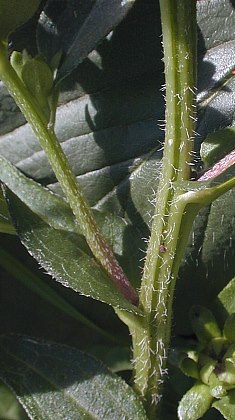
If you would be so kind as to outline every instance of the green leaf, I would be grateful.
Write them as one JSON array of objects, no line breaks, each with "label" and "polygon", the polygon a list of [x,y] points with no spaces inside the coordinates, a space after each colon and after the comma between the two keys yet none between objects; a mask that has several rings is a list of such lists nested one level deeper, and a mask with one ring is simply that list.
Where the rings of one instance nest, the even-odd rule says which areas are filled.
[{"label": "green leaf", "polygon": [[93,348],[86,350],[91,354],[104,363],[112,372],[116,373],[121,371],[132,370],[131,356],[131,352],[129,347],[124,347],[118,346],[112,347],[108,346],[93,346]]},{"label": "green leaf", "polygon": [[234,420],[235,416],[235,390],[230,390],[227,395],[215,402],[214,402],[212,406],[220,412],[225,419],[230,420]]},{"label": "green leaf", "polygon": [[228,127],[226,128],[209,134],[203,143],[201,149],[201,156],[204,163],[207,168],[213,165],[220,159],[230,152],[235,148],[235,127]]},{"label": "green leaf", "polygon": [[92,322],[75,308],[49,285],[44,281],[24,264],[23,264],[12,255],[0,247],[0,266],[25,286],[44,299],[44,300],[49,302],[52,306],[56,307],[61,311],[70,316],[84,325],[92,329],[98,333],[112,341],[115,341],[115,337],[96,325],[96,324]]},{"label": "green leaf", "polygon": [[5,201],[1,187],[0,185],[0,232],[4,233],[15,234],[15,230],[11,222],[10,216],[8,210],[7,205]]},{"label": "green leaf", "polygon": [[19,403],[16,398],[6,385],[0,381],[0,418],[6,420],[27,420],[28,418],[22,407]]},{"label": "green leaf", "polygon": [[143,420],[147,419],[140,401],[132,389],[122,380],[110,372],[101,362],[89,355],[63,345],[49,343],[30,338],[17,336],[1,336],[0,341],[0,374],[4,381],[13,389],[21,403],[31,418],[40,420],[44,420],[52,418],[61,419],[67,418],[71,419],[101,419],[112,420],[123,418],[128,414],[129,418]]},{"label": "green leaf", "polygon": [[74,218],[69,206],[64,199],[50,191],[31,179],[27,178],[8,161],[0,156],[0,179],[12,192],[18,196],[21,201],[48,224],[54,228],[57,229],[74,232],[79,232],[78,228],[75,224]]},{"label": "green leaf", "polygon": [[[2,157],[0,157],[0,180],[15,194],[36,214],[52,227],[56,229],[79,233],[80,234],[79,226],[75,224],[74,217],[70,208],[63,198],[53,193],[36,182],[28,178]],[[141,235],[138,230],[121,218],[116,215],[105,212],[103,213],[93,210],[94,217],[102,232],[109,243],[124,269],[129,278],[136,287],[138,287],[141,274],[141,270],[139,261],[143,256],[143,252],[139,250],[142,246],[142,240]],[[83,249],[87,251],[87,245],[83,240]],[[4,200],[3,204],[8,212],[6,205]],[[129,251],[130,247],[132,250],[131,254]],[[15,232],[12,225],[12,230]]]},{"label": "green leaf", "polygon": [[49,0],[41,16],[40,23],[38,27],[38,41],[40,52],[50,61],[60,49],[66,55],[57,74],[57,81],[59,81],[71,73],[87,56],[97,45],[125,16],[134,3],[134,0],[120,1],[122,0],[106,0],[101,2],[92,0],[88,0],[84,2],[77,3],[71,0],[67,1],[65,8],[58,7],[58,0]]},{"label": "green leaf", "polygon": [[226,320],[226,321],[224,325],[224,334],[225,338],[227,338],[230,342],[235,343],[235,313],[232,313]]},{"label": "green leaf", "polygon": [[[158,138],[163,139],[163,134],[155,121],[164,117],[163,101],[162,94],[158,91],[163,81],[162,74],[160,70],[161,79],[156,82],[152,78],[144,89],[143,80],[123,85],[125,79],[138,79],[138,74],[144,74],[149,68],[146,62],[143,68],[143,53],[154,43],[161,31],[156,6],[151,4],[142,6],[132,16],[130,23],[126,22],[120,34],[118,28],[110,38],[106,48],[106,40],[104,44],[105,50],[102,54],[104,60],[99,78],[95,73],[99,66],[98,55],[89,59],[88,67],[75,74],[75,80],[71,79],[64,95],[66,103],[71,98],[69,90],[72,82],[78,82],[85,70],[86,80],[81,80],[77,91],[71,92],[73,98],[81,98],[77,101],[72,101],[58,109],[56,130],[65,151],[91,205],[95,205],[103,210],[113,209],[119,215],[128,217],[142,227],[144,236],[146,236],[146,229],[143,223],[143,218],[149,221],[149,205],[146,195],[152,196],[152,181],[159,175],[160,161],[162,154],[160,150],[162,145]],[[10,145],[9,138],[5,137],[7,144],[1,139],[0,153],[18,166],[23,172],[44,184],[48,184],[57,192],[61,192],[43,152],[28,127],[24,126],[22,131],[15,130],[14,139]],[[128,70],[127,64],[131,62],[126,55],[128,51],[133,51],[133,56],[138,57],[137,52],[141,51],[140,61],[136,63]],[[136,34],[129,39],[126,32],[128,28],[133,32],[136,27],[136,16],[141,20]],[[146,10],[148,18],[154,15],[154,20],[151,24],[151,32],[144,16],[142,8]],[[123,67],[120,74],[116,64],[113,60],[113,54],[118,57],[114,61],[121,62]],[[139,44],[143,41],[141,25],[144,24],[147,37],[144,41],[144,45]],[[153,37],[149,38],[152,30],[155,26],[156,20],[158,24]],[[96,96],[87,96],[86,92],[92,90]],[[129,197],[130,190],[134,193],[134,201]],[[161,51],[160,41],[156,46],[157,50]],[[142,180],[137,192],[136,186]],[[116,87],[117,83],[121,82],[122,86]],[[126,49],[122,52],[120,44]],[[110,86],[107,92],[103,89]],[[64,31],[68,32],[66,24]],[[84,159],[84,154],[90,158]]]},{"label": "green leaf", "polygon": [[221,337],[221,332],[219,328],[215,318],[211,311],[204,307],[198,305],[192,307],[190,313],[190,318],[192,325],[193,330],[195,333],[199,341],[203,344],[210,342],[214,338]]},{"label": "green leaf", "polygon": [[100,267],[91,255],[89,249],[84,247],[84,238],[80,235],[53,229],[37,216],[12,193],[9,190],[6,195],[10,212],[18,234],[22,242],[28,250],[46,271],[62,284],[67,287],[71,288],[75,291],[92,298],[106,303],[114,307],[136,313],[141,313],[138,309],[127,301],[116,288],[112,281]]},{"label": "green leaf", "polygon": [[5,40],[9,34],[9,33],[13,32],[16,28],[22,25],[31,18],[31,17],[36,11],[39,5],[41,0],[21,0],[20,2],[17,0],[0,0],[0,39]]},{"label": "green leaf", "polygon": [[213,304],[213,308],[215,312],[217,315],[217,319],[220,320],[222,326],[225,322],[227,320],[228,316],[233,314],[234,312],[235,314],[235,302],[234,298],[235,294],[235,278],[233,278],[227,285],[219,294],[216,298]]},{"label": "green leaf", "polygon": [[178,411],[178,415],[180,420],[196,420],[203,416],[210,407],[213,400],[213,398],[210,393],[210,388],[206,385],[198,382],[184,395],[179,404]]}]

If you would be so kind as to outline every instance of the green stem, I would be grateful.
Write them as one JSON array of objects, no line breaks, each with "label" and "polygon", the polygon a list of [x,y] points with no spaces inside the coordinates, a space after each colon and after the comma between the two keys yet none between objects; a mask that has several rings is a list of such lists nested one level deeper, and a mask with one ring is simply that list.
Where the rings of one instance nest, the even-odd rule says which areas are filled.
[{"label": "green stem", "polygon": [[129,282],[109,246],[102,236],[96,224],[90,209],[84,197],[74,174],[71,169],[67,159],[55,134],[53,129],[47,125],[46,118],[40,110],[38,105],[19,78],[9,62],[7,56],[5,43],[0,42],[0,77],[6,86],[27,120],[30,124],[49,160],[53,170],[62,188],[89,246],[97,260],[109,275],[117,287],[127,300],[136,305],[138,301],[137,293]]},{"label": "green stem", "polygon": [[175,190],[174,183],[190,179],[190,162],[195,122],[194,109],[196,77],[196,2],[185,0],[160,0],[164,50],[166,89],[166,130],[162,174],[156,198],[157,202],[152,224],[152,231],[149,243],[140,293],[140,306],[145,314],[145,325],[140,328],[132,328],[135,376],[135,389],[143,398],[149,418],[156,419],[156,412],[162,393],[162,385],[166,369],[167,354],[170,341],[173,294],[180,261],[185,243],[178,249],[182,219],[184,215],[185,205],[179,205],[178,196],[180,192]]}]

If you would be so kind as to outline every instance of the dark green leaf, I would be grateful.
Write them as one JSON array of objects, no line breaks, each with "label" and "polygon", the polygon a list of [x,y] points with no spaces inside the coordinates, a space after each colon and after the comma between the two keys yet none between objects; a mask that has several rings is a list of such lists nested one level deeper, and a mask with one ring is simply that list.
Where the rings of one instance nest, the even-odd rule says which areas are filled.
[{"label": "dark green leaf", "polygon": [[6,202],[4,198],[2,190],[0,185],[0,232],[14,234],[15,232],[15,230],[11,222],[10,216],[8,210]]},{"label": "dark green leaf", "polygon": [[20,282],[28,288],[48,302],[53,306],[59,308],[59,310],[70,316],[84,325],[94,330],[98,333],[112,341],[115,341],[115,337],[114,337],[101,328],[99,328],[96,324],[92,322],[74,307],[65,299],[50,286],[24,264],[23,264],[12,255],[4,250],[1,246],[0,248],[0,265],[6,272],[10,274]]},{"label": "dark green leaf", "polygon": [[224,129],[219,130],[214,133],[209,134],[203,143],[201,149],[201,156],[203,160],[205,165],[207,168],[215,164],[216,162],[234,149],[235,149],[235,127],[228,127]]},{"label": "dark green leaf", "polygon": [[22,407],[19,403],[16,398],[6,385],[0,381],[0,419],[9,420],[27,420],[28,418]]},{"label": "dark green leaf", "polygon": [[[72,213],[67,203],[60,197],[52,193],[47,189],[42,187],[41,185],[25,176],[10,163],[0,156],[0,181],[6,185],[9,189],[19,197],[21,201],[27,205],[30,209],[47,223],[54,228],[69,231],[77,231]],[[5,202],[6,211],[7,207]],[[3,201],[2,208],[4,203]]]},{"label": "dark green leaf", "polygon": [[[66,231],[80,233],[79,226],[75,224],[74,218],[69,206],[62,197],[58,196],[31,179],[25,176],[5,159],[0,157],[0,179],[11,191],[37,215],[53,228]],[[141,234],[133,226],[129,224],[123,219],[113,214],[107,213],[103,213],[93,210],[94,216],[103,234],[108,241],[113,250],[133,284],[138,288],[140,277],[140,268],[139,261],[143,254],[140,250],[142,245]],[[5,201],[2,202],[3,222],[5,222],[4,217],[7,217],[8,212]],[[88,249],[85,240],[83,240],[83,250],[88,253]],[[13,225],[10,229],[14,232]],[[131,247],[132,252],[128,251]]]},{"label": "dark green leaf", "polygon": [[133,4],[135,0],[128,0],[124,1],[118,0],[105,0],[101,1],[92,0],[88,0],[76,2],[73,0],[58,2],[58,0],[49,0],[44,10],[41,15],[38,28],[38,42],[40,51],[47,59],[50,63],[56,53],[61,51],[66,55],[57,73],[57,82],[64,78],[72,72],[88,55],[97,45],[124,17]]},{"label": "dark green leaf", "polygon": [[224,337],[232,343],[235,343],[235,313],[232,313],[232,314],[228,316],[224,325],[224,329],[223,331]]},{"label": "dark green leaf", "polygon": [[40,420],[55,419],[100,419],[113,420],[123,418],[130,418],[141,420],[147,419],[140,401],[132,389],[122,380],[110,372],[101,362],[89,355],[65,346],[46,342],[42,342],[35,339],[17,336],[1,336],[0,341],[0,375],[3,379],[13,390],[31,418]]},{"label": "dark green leaf", "polygon": [[[88,68],[82,66],[75,78],[79,83],[77,91],[70,92],[73,98],[81,96],[79,100],[72,101],[59,108],[56,127],[59,138],[75,172],[91,204],[108,210],[113,209],[121,215],[125,215],[142,227],[146,236],[143,226],[143,218],[149,222],[149,205],[147,197],[152,195],[153,180],[158,177],[161,157],[161,144],[158,140],[163,134],[156,123],[158,119],[164,118],[163,99],[162,94],[158,91],[163,81],[160,57],[161,46],[160,41],[156,44],[161,31],[158,19],[156,5],[151,3],[146,6],[140,4],[132,16],[130,11],[126,24],[116,30],[110,38],[102,44],[100,54],[104,59],[98,74],[99,65],[98,56],[91,56],[88,61]],[[55,191],[61,192],[45,156],[29,128],[25,126],[14,132],[12,142],[7,135],[0,143],[0,153],[14,163],[28,175],[44,183],[48,183]],[[151,78],[147,84],[138,76],[152,70],[149,62],[143,63],[144,54],[152,45],[151,59],[159,72],[160,80]],[[129,59],[127,51],[131,51],[138,61],[128,68]],[[149,19],[155,17],[150,26],[143,14],[144,9]],[[85,95],[93,84],[94,97]],[[71,96],[67,85],[64,99],[69,100]],[[134,79],[132,83],[122,84],[127,79]],[[145,27],[146,39],[142,37],[143,29],[141,25]],[[136,27],[136,18],[140,19],[141,24]],[[130,200],[130,189],[134,194]],[[105,93],[104,89],[108,84],[109,88]],[[133,35],[129,38],[127,30]],[[90,158],[84,159],[84,154]],[[139,185],[138,192],[135,184]]]},{"label": "dark green leaf", "polygon": [[86,350],[91,354],[100,360],[113,372],[117,372],[129,370],[132,371],[131,355],[131,351],[129,347],[125,347],[117,346],[113,347],[107,346],[93,346],[93,348]]},{"label": "dark green leaf", "polygon": [[8,0],[1,0],[0,7],[0,39],[5,41],[8,35],[26,22],[27,22],[36,11],[39,5],[41,0],[21,0],[20,2],[17,0],[11,0],[10,4]]},{"label": "dark green leaf", "polygon": [[65,286],[71,288],[75,291],[118,308],[138,313],[138,309],[129,303],[116,288],[111,280],[100,267],[89,253],[89,249],[84,249],[84,238],[77,234],[58,230],[51,227],[36,215],[12,193],[8,189],[7,198],[10,212],[18,234],[22,242],[33,256],[48,273]]},{"label": "dark green leaf", "polygon": [[215,318],[212,312],[206,308],[199,305],[192,307],[190,313],[190,319],[194,333],[196,334],[198,340],[203,344],[208,343],[214,338],[221,336],[221,332],[219,328]]},{"label": "dark green leaf", "polygon": [[179,404],[178,411],[178,415],[180,420],[196,420],[202,417],[210,407],[213,400],[213,398],[210,393],[210,388],[206,385],[198,382],[184,395]]},{"label": "dark green leaf", "polygon": [[220,322],[222,326],[223,326],[225,322],[229,315],[232,315],[235,311],[235,298],[234,300],[235,292],[235,278],[233,278],[227,285],[219,294],[216,298],[214,302],[213,307],[214,310],[217,315],[217,318]]}]

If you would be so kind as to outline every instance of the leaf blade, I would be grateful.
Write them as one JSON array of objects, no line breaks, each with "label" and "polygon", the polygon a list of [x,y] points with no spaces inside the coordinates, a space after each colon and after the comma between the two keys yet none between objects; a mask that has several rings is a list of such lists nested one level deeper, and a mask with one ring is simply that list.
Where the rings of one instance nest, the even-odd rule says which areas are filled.
[{"label": "leaf blade", "polygon": [[1,354],[1,375],[4,379],[14,390],[18,398],[30,416],[30,418],[45,419],[57,418],[62,419],[69,418],[70,420],[79,418],[90,419],[100,418],[110,420],[125,418],[126,412],[133,418],[140,420],[145,420],[146,418],[142,405],[130,387],[122,380],[109,372],[107,368],[94,358],[77,350],[61,345],[45,342],[30,338],[17,336],[2,336],[0,340]]},{"label": "leaf blade", "polygon": [[[77,3],[68,0],[65,8],[57,14],[55,12],[59,2],[51,0],[47,4],[42,14],[37,36],[39,48],[40,52],[50,60],[61,48],[65,54],[65,58],[58,70],[56,77],[57,83],[70,74],[88,55],[97,45],[125,16],[128,11],[133,5],[135,0],[129,0],[125,1],[117,0],[103,0],[98,2],[93,0]],[[69,24],[69,32],[67,29]]]},{"label": "leaf blade", "polygon": [[28,268],[8,252],[0,246],[0,266],[10,274],[14,277],[26,287],[30,289],[39,296],[43,299],[48,302],[52,305],[82,324],[92,329],[98,333],[112,341],[116,341],[114,337],[103,329],[90,320],[80,312],[71,304],[50,286],[31,270]]},{"label": "leaf blade", "polygon": [[214,397],[211,396],[209,387],[207,385],[198,382],[184,395],[179,404],[178,411],[178,415],[180,420],[196,420],[203,416],[210,407]]},{"label": "leaf blade", "polygon": [[89,253],[85,253],[83,249],[83,238],[79,235],[54,229],[45,223],[17,198],[13,193],[8,190],[7,194],[7,200],[11,216],[15,224],[16,229],[21,241],[44,269],[63,285],[94,299],[99,300],[115,307],[135,313],[141,314],[138,308],[129,303],[116,288],[111,280]]},{"label": "leaf blade", "polygon": [[[75,220],[71,210],[68,204],[64,199],[23,174],[7,160],[0,156],[0,180],[24,203],[38,216],[53,228],[70,232],[80,233],[79,225],[75,224]],[[140,232],[133,226],[117,215],[99,211],[92,209],[93,215],[102,233],[115,253],[128,277],[135,287],[139,287],[139,281],[141,276],[139,262],[144,253],[140,250],[142,247],[142,240]],[[86,243],[81,236],[81,246],[85,252],[91,255]],[[10,218],[8,213],[7,206],[4,199],[3,203],[6,215]],[[132,253],[127,253],[129,244],[131,245]],[[13,226],[10,229],[15,233]]]}]

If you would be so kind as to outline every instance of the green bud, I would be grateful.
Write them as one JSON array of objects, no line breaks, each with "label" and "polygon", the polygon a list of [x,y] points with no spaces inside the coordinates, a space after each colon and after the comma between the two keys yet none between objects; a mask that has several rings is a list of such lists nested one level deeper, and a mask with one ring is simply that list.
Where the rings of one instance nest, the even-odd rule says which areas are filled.
[{"label": "green bud", "polygon": [[202,368],[200,371],[200,377],[202,382],[207,385],[213,385],[218,383],[218,380],[215,373],[214,372],[216,364],[216,361],[212,359],[211,358],[210,362],[206,363]]},{"label": "green bud", "polygon": [[22,74],[21,76],[23,81],[27,87],[30,92],[35,96],[39,103],[44,102],[44,98],[47,98],[50,94],[52,89],[53,83],[53,77],[52,72],[50,68],[39,56],[35,58],[29,59],[24,63],[22,70]]},{"label": "green bud", "polygon": [[186,357],[181,361],[180,368],[185,375],[193,378],[198,379],[200,378],[198,366],[196,362],[192,359],[188,357]]},{"label": "green bud", "polygon": [[45,63],[41,57],[31,58],[25,51],[22,53],[15,51],[11,57],[11,65],[15,70],[17,74],[33,97],[37,102],[40,108],[47,117],[48,121],[50,117],[50,106],[49,99],[51,95],[53,86],[53,74],[49,66]]},{"label": "green bud", "polygon": [[219,399],[225,396],[226,396],[227,392],[227,391],[226,387],[222,384],[221,384],[214,386],[210,388],[210,392],[213,397]]},{"label": "green bud", "polygon": [[230,385],[234,385],[235,387],[235,360],[233,359],[226,359],[224,363],[224,369],[217,375],[220,381]]},{"label": "green bud", "polygon": [[31,18],[36,11],[39,5],[41,0],[0,0],[0,40],[6,40],[9,34],[19,27]]},{"label": "green bud", "polygon": [[235,344],[232,344],[228,347],[223,359],[225,360],[227,358],[231,358],[235,360]]},{"label": "green bud", "polygon": [[16,72],[19,78],[22,79],[22,70],[24,62],[24,52],[22,55],[22,53],[17,51],[13,51],[12,55],[11,53],[10,61],[12,66]]},{"label": "green bud", "polygon": [[217,359],[221,359],[224,355],[228,348],[230,343],[229,342],[228,340],[222,337],[217,337],[213,339],[212,339],[208,345],[207,348],[207,352],[213,357]]},{"label": "green bud", "polygon": [[203,352],[202,352],[198,354],[198,364],[201,368],[202,367],[207,364],[213,364],[215,361],[216,360],[212,357]]},{"label": "green bud", "polygon": [[201,343],[206,344],[214,338],[221,336],[221,332],[217,323],[211,311],[204,307],[199,305],[193,306],[190,312],[190,315],[192,327],[198,339]]}]

